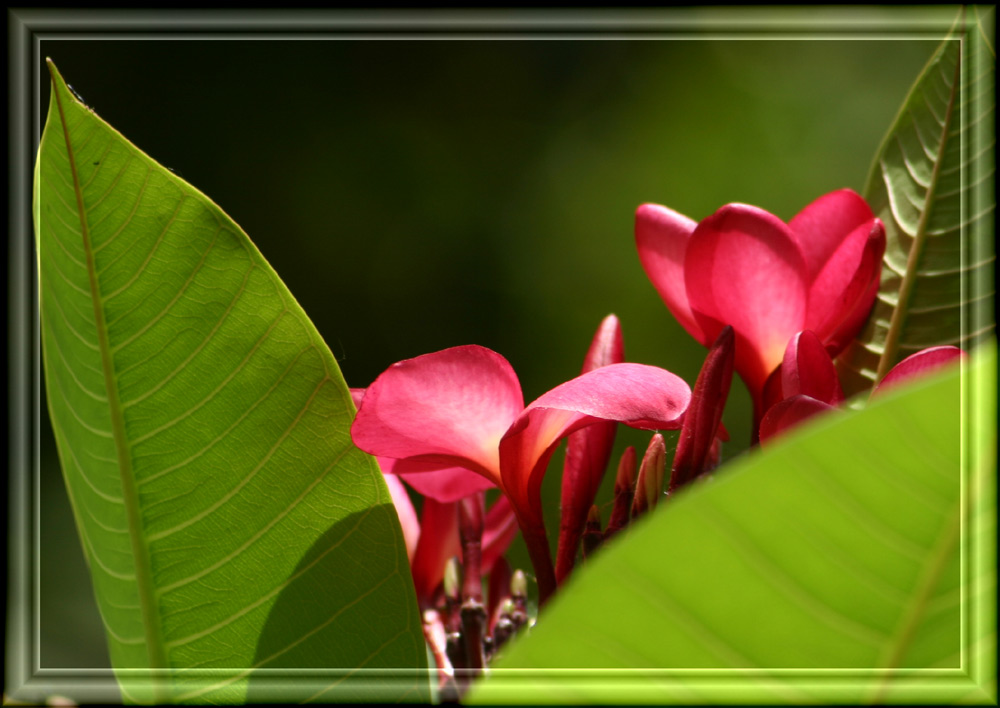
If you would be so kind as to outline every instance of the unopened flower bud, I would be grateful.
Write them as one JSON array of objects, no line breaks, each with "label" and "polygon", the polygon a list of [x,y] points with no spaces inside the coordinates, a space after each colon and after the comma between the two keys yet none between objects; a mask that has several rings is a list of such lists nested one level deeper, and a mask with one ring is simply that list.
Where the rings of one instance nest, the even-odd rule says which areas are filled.
[{"label": "unopened flower bud", "polygon": [[614,488],[614,505],[608,526],[604,533],[604,540],[609,539],[628,524],[630,508],[634,493],[635,473],[637,457],[635,447],[629,446],[624,452],[619,463]]},{"label": "unopened flower bud", "polygon": [[602,538],[600,510],[596,505],[592,505],[589,512],[583,537],[583,547],[584,559],[589,557],[601,546]]},{"label": "unopened flower bud", "polygon": [[445,567],[443,582],[445,595],[449,600],[457,601],[460,596],[460,576],[461,574],[459,562],[457,557],[451,557],[448,561]]},{"label": "unopened flower bud", "polygon": [[511,597],[523,599],[527,597],[527,580],[523,571],[519,569],[514,572],[514,573],[511,579]]},{"label": "unopened flower bud", "polygon": [[640,466],[632,508],[632,518],[636,518],[647,510],[656,506],[663,487],[666,451],[663,436],[657,432],[652,438]]}]

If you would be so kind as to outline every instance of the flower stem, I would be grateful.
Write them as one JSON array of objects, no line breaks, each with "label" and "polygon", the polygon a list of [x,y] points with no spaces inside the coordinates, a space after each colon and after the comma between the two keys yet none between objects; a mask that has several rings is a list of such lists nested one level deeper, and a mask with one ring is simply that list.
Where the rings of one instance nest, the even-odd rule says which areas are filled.
[{"label": "flower stem", "polygon": [[518,515],[518,522],[535,572],[539,593],[539,607],[543,606],[556,588],[556,579],[551,554],[543,521],[528,523],[522,516]]}]

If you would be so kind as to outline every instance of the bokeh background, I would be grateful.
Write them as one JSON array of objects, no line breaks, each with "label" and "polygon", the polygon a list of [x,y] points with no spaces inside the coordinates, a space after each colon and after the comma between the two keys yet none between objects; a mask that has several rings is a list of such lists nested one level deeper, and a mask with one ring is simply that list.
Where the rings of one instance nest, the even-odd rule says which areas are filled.
[{"label": "bokeh background", "polygon": [[[871,159],[906,93],[939,41],[881,34],[842,39],[808,35],[720,39],[696,34],[674,40],[314,40],[43,39],[40,58],[50,57],[90,107],[144,151],[210,196],[243,227],[318,326],[351,386],[365,386],[394,361],[461,344],[482,344],[507,356],[520,378],[527,402],[574,375],[599,321],[612,311],[622,320],[627,360],[667,367],[693,384],[705,351],[675,323],[641,269],[633,241],[633,214],[639,203],[657,201],[699,220],[729,201],[756,204],[787,220],[815,197],[845,186],[861,191]],[[41,660],[46,669],[108,666],[104,639],[44,409],[42,413]],[[737,456],[750,441],[749,399],[737,380],[724,419],[732,437],[723,457]],[[555,530],[562,454],[556,454],[544,489]],[[644,449],[649,435],[623,429],[617,441]],[[515,566],[531,569],[520,541],[510,552]],[[40,65],[42,118],[49,99],[44,67]],[[608,502],[613,475],[608,475],[600,501]]]}]

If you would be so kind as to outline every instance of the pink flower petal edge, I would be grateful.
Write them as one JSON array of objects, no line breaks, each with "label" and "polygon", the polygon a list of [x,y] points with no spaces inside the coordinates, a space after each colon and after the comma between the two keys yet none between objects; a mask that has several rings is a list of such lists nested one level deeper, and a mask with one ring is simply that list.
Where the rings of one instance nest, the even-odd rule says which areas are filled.
[{"label": "pink flower petal edge", "polygon": [[806,329],[792,337],[788,344],[781,366],[782,399],[801,394],[829,404],[835,404],[843,400],[843,394],[836,370],[829,353],[815,333]]},{"label": "pink flower petal edge", "polygon": [[546,598],[555,586],[554,570],[551,577],[542,577],[539,568],[551,567],[540,501],[540,486],[546,466],[559,440],[575,430],[599,420],[615,420],[640,429],[677,429],[690,400],[690,389],[682,379],[662,369],[641,364],[619,363],[595,369],[553,389],[529,405],[513,424],[499,444],[504,489],[511,499],[536,570],[541,595]]},{"label": "pink flower petal edge", "polygon": [[688,242],[697,225],[695,221],[664,206],[653,204],[643,204],[637,209],[635,217],[635,238],[640,261],[647,275],[668,308],[681,325],[697,340],[706,346],[710,343],[701,330],[691,310],[684,279],[684,264]]},{"label": "pink flower petal edge", "polygon": [[872,396],[884,394],[888,390],[906,381],[932,373],[950,364],[967,358],[966,353],[958,347],[950,346],[939,346],[925,349],[904,359],[891,369],[873,391]]},{"label": "pink flower petal edge", "polygon": [[763,418],[760,428],[760,441],[762,445],[774,437],[786,431],[819,414],[837,410],[835,407],[804,395],[799,394],[783,400],[771,408]]},{"label": "pink flower petal edge", "polygon": [[523,408],[523,398],[517,377],[509,363],[497,353],[483,347],[472,345],[457,347],[403,361],[391,366],[368,387],[352,427],[352,438],[359,448],[379,457],[406,458],[440,467],[459,466],[473,470],[496,484],[500,480],[498,450],[500,439]]},{"label": "pink flower petal edge", "polygon": [[415,510],[404,486],[397,477],[390,475],[383,475],[388,488],[402,528],[408,559],[412,562],[420,535],[420,524]]},{"label": "pink flower petal edge", "polygon": [[871,222],[874,216],[869,206],[859,194],[849,189],[839,189],[821,196],[805,207],[789,221],[789,227],[796,236],[807,267],[809,280],[814,281],[827,263],[834,258],[834,253],[843,247],[844,236]]}]

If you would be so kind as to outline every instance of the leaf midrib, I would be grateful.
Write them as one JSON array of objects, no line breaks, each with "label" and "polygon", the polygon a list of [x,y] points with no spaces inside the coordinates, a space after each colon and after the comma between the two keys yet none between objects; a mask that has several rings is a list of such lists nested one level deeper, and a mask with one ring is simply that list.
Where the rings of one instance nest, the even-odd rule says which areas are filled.
[{"label": "leaf midrib", "polygon": [[[889,672],[898,667],[906,650],[910,645],[914,634],[927,611],[931,594],[940,580],[951,554],[959,540],[961,527],[962,505],[960,500],[953,507],[946,519],[945,525],[920,578],[911,602],[904,613],[891,643],[887,645],[880,666]],[[879,704],[883,702],[883,696],[890,686],[893,677],[892,673],[887,673],[881,682],[876,685],[870,703]]]},{"label": "leaf midrib", "polygon": [[[94,251],[91,242],[81,186],[60,90],[56,80],[59,75],[51,60],[47,60],[52,77],[52,95],[58,110],[67,152],[83,242],[91,299],[93,306],[101,361],[122,488],[135,569],[136,580],[150,669],[167,668],[161,635],[160,620],[154,598],[150,558],[139,515],[138,496],[113,364],[98,282]],[[160,686],[154,679],[154,693]]]},{"label": "leaf midrib", "polygon": [[[908,255],[905,273],[897,291],[897,302],[893,310],[883,349],[876,372],[875,383],[881,381],[895,363],[903,324],[909,311],[909,302],[917,277],[917,267],[924,250],[927,238],[927,226],[933,207],[933,202],[941,168],[944,162],[951,124],[954,113],[955,98],[959,90],[961,78],[962,55],[960,46],[938,149],[938,158],[934,164],[929,185],[926,189],[924,200],[925,207],[921,213],[916,232]],[[889,209],[895,221],[895,214]]]}]

